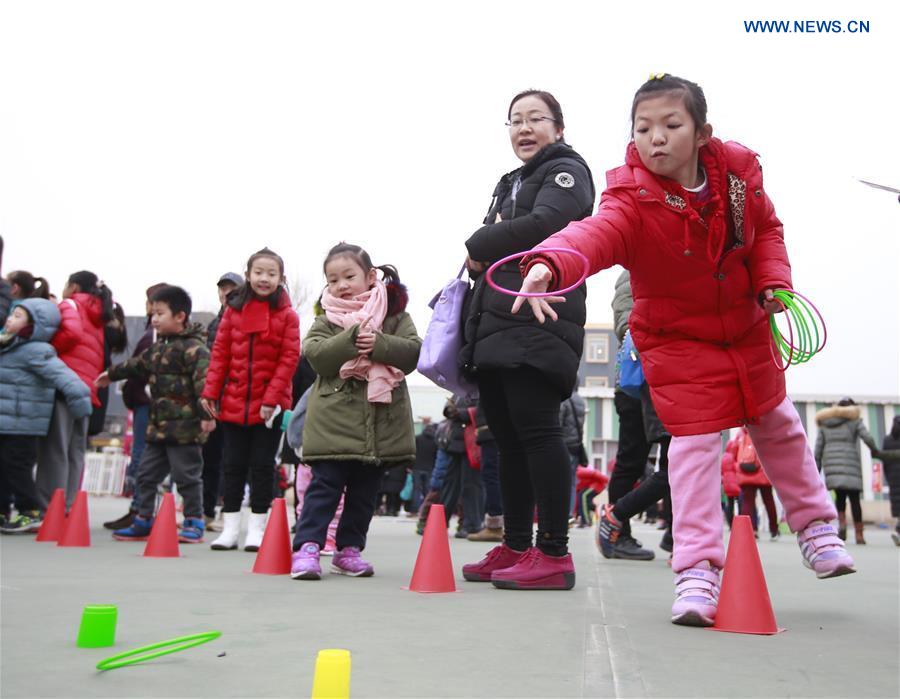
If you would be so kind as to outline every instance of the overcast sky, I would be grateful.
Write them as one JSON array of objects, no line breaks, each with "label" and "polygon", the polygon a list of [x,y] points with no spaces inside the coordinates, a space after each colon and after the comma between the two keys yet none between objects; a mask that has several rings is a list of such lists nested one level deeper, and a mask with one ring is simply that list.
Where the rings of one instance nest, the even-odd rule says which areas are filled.
[{"label": "overcast sky", "polygon": [[[498,176],[517,167],[504,123],[510,97],[526,87],[553,91],[565,110],[567,140],[586,158],[602,191],[605,171],[622,163],[632,94],[651,72],[668,71],[703,85],[716,135],[741,142],[761,154],[767,188],[784,226],[797,289],[817,302],[828,320],[829,346],[807,366],[789,370],[789,388],[796,393],[900,395],[900,208],[896,196],[859,185],[857,176],[900,188],[900,102],[897,85],[900,14],[897,3],[869,2],[741,3],[463,2],[145,2],[5,2],[0,5],[0,232],[6,240],[3,272],[22,268],[46,276],[57,293],[70,272],[87,267],[102,276],[129,314],[140,314],[144,287],[159,280],[184,285],[200,310],[215,310],[215,281],[225,270],[240,272],[249,254],[266,244],[286,257],[289,280],[319,290],[323,255],[341,239],[364,244],[377,264],[395,263],[411,291],[411,310],[422,334],[429,316],[424,304],[457,269],[465,253],[462,242],[479,226]],[[868,20],[869,34],[747,34],[744,19]],[[599,274],[589,282],[588,320],[608,323],[616,269]]]}]

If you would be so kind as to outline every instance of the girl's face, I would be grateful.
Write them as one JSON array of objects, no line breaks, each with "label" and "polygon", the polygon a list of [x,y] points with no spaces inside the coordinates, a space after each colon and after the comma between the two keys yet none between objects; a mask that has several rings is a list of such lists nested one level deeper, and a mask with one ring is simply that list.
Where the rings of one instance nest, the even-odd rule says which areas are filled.
[{"label": "girl's face", "polygon": [[275,292],[282,280],[282,274],[278,261],[270,257],[258,257],[251,263],[247,276],[248,282],[252,290],[257,296],[264,297],[268,296]]},{"label": "girl's face", "polygon": [[712,126],[705,124],[698,128],[688,112],[680,95],[665,93],[659,96],[646,99],[639,103],[635,113],[633,138],[642,162],[654,174],[673,179],[683,186],[691,188],[699,185],[698,170],[698,150],[709,141],[712,133]]},{"label": "girl's face", "polygon": [[17,334],[20,332],[30,324],[30,318],[26,310],[20,306],[17,306],[7,318],[4,327],[7,333],[12,334]]},{"label": "girl's face", "polygon": [[510,124],[509,131],[510,139],[515,155],[524,163],[531,159],[538,151],[545,146],[558,141],[562,138],[563,130],[557,127],[550,110],[544,101],[537,96],[532,95],[522,98],[514,103],[509,118]]},{"label": "girl's face", "polygon": [[325,273],[328,292],[335,297],[348,300],[366,292],[373,286],[377,278],[377,273],[374,267],[367,274],[356,260],[348,256],[337,256],[328,261],[325,267]]}]

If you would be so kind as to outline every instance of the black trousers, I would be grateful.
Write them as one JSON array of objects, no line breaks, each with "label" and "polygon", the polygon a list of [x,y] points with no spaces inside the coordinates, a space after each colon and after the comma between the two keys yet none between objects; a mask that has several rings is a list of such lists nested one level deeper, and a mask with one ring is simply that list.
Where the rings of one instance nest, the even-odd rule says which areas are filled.
[{"label": "black trousers", "polygon": [[[643,476],[652,444],[647,441],[644,426],[643,408],[641,400],[630,396],[621,391],[616,391],[614,395],[614,405],[619,418],[619,436],[615,468],[608,484],[609,503],[616,505],[618,501],[633,490],[635,485]],[[631,535],[630,521],[621,518],[623,535],[627,536]]]},{"label": "black trousers", "polygon": [[215,509],[218,502],[223,472],[223,464],[224,438],[221,422],[214,431],[209,434],[207,441],[202,447],[203,461],[203,471],[202,475],[203,485],[203,502],[204,516],[215,517]]},{"label": "black trousers", "polygon": [[559,418],[561,397],[557,389],[538,371],[528,366],[511,369],[485,370],[478,374],[481,405],[499,449],[499,468],[504,517],[504,542],[514,550],[524,550],[532,546],[534,510],[537,506],[538,524],[537,547],[549,555],[561,556],[567,554],[569,505],[571,493],[571,473],[569,455],[562,434]]},{"label": "black trousers", "polygon": [[[613,513],[620,522],[625,523],[632,517],[644,511],[662,499],[668,498],[670,494],[668,478],[668,448],[671,438],[667,436],[660,441],[659,462],[659,469],[650,476],[642,481],[638,487],[631,490],[617,500],[613,509]],[[618,461],[613,477],[618,471]]]},{"label": "black trousers", "polygon": [[891,511],[892,516],[896,518],[900,518],[900,463],[894,463],[892,464],[884,464],[885,476],[888,483]]},{"label": "black trousers", "polygon": [[336,546],[340,549],[350,546],[364,550],[369,526],[375,511],[376,501],[384,470],[371,464],[355,461],[322,461],[311,464],[313,476],[305,494],[299,522],[297,523],[292,549],[297,552],[305,543],[312,542],[324,548],[328,526],[334,516],[342,493],[344,494],[344,507],[335,536]]},{"label": "black trousers", "polygon": [[839,514],[844,514],[847,500],[850,500],[851,511],[854,523],[860,523],[863,521],[860,501],[860,490],[835,489],[835,502],[836,508]]},{"label": "black trousers", "polygon": [[0,434],[0,505],[0,509],[4,510],[3,515],[8,513],[11,492],[15,497],[16,508],[19,513],[44,510],[37,492],[33,474],[38,452],[38,437],[27,435]]},{"label": "black trousers", "polygon": [[224,440],[224,452],[223,456],[225,481],[223,512],[239,512],[245,485],[249,479],[251,512],[258,514],[266,513],[271,505],[273,494],[275,458],[281,434],[279,429],[269,429],[263,424],[248,426],[242,426],[229,423],[221,423],[216,427],[223,430]]}]

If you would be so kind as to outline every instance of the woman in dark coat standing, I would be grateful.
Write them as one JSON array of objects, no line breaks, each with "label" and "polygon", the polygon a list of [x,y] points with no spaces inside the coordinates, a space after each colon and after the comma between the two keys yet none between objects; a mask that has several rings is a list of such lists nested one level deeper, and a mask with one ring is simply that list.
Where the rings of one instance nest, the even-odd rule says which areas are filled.
[{"label": "woman in dark coat standing", "polygon": [[[591,215],[595,194],[591,173],[584,159],[564,142],[564,121],[559,102],[549,93],[530,89],[513,97],[507,116],[512,149],[524,165],[500,179],[483,225],[466,241],[468,269],[476,282],[466,316],[465,343],[460,361],[479,386],[482,407],[499,448],[501,488],[505,521],[504,541],[479,562],[463,567],[466,580],[488,582],[505,589],[571,589],[575,581],[574,565],[567,548],[570,487],[569,458],[559,421],[560,404],[573,393],[583,347],[586,291],[584,285],[569,293],[552,318],[540,324],[531,313],[511,315],[512,297],[495,292],[487,284],[482,273],[491,263],[510,254],[526,251],[575,220]],[[522,283],[516,260],[497,269],[493,280],[505,288],[518,289]],[[538,511],[538,534],[535,548],[532,533],[534,507]]]}]

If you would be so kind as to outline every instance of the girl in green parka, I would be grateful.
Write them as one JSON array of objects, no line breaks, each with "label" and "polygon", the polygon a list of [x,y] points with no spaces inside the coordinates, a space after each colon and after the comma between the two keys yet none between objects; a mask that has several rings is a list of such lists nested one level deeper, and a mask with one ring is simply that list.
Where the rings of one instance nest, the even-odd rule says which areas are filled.
[{"label": "girl in green parka", "polygon": [[337,550],[332,559],[331,572],[358,577],[372,576],[374,568],[361,558],[384,467],[415,461],[415,440],[411,407],[405,377],[416,368],[421,342],[411,318],[405,311],[408,297],[394,266],[374,267],[368,253],[358,246],[342,243],[330,249],[323,266],[327,284],[321,298],[321,311],[303,342],[303,352],[318,376],[310,394],[303,434],[302,461],[311,466],[313,473],[293,542],[292,578],[314,580],[321,579],[320,552],[326,539],[328,525],[344,492],[344,508],[336,534]]}]

